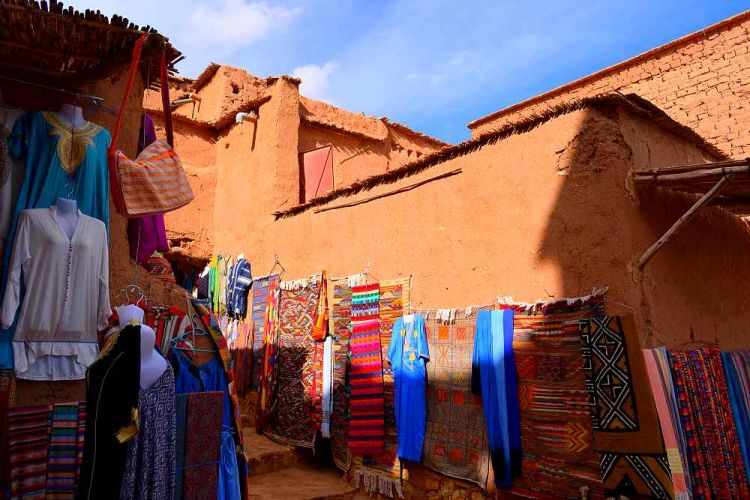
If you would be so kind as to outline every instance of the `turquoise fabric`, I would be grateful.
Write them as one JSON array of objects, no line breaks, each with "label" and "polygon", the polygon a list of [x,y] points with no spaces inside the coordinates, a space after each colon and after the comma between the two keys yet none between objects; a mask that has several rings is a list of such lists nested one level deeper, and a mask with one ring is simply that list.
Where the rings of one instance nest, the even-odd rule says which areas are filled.
[{"label": "turquoise fabric", "polygon": [[394,323],[388,357],[394,373],[395,409],[398,440],[398,458],[421,463],[423,445],[426,428],[426,385],[427,379],[426,364],[430,358],[423,316],[411,315],[399,318]]},{"label": "turquoise fabric", "polygon": [[[109,219],[109,209],[107,151],[111,141],[110,133],[98,125],[88,122],[84,126],[76,128],[71,138],[71,128],[66,126],[56,113],[31,111],[17,121],[7,141],[10,153],[25,165],[25,171],[16,206],[11,219],[3,262],[2,280],[0,286],[0,299],[4,296],[7,273],[20,212],[27,209],[44,208],[54,205],[58,197],[75,199],[82,213],[100,220],[108,227]],[[8,330],[0,329],[0,368],[13,368],[11,340],[15,325]],[[79,147],[71,146],[75,142]]]}]

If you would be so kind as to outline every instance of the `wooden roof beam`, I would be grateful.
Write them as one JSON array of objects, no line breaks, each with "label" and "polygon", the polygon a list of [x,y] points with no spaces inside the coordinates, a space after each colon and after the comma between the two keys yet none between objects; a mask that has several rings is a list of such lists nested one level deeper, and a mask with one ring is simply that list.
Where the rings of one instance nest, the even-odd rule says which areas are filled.
[{"label": "wooden roof beam", "polygon": [[665,232],[663,236],[652,245],[640,258],[636,263],[637,269],[642,269],[646,264],[674,235],[683,226],[698,212],[698,210],[710,202],[713,198],[717,196],[721,190],[729,181],[733,174],[731,173],[725,173],[711,189],[707,192],[692,206]]}]

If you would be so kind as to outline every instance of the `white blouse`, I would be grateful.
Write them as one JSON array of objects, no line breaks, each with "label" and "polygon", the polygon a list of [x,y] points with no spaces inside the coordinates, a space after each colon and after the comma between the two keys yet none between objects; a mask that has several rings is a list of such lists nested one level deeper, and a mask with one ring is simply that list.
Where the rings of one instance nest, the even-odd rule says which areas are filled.
[{"label": "white blouse", "polygon": [[25,287],[25,293],[13,340],[14,362],[16,374],[20,378],[36,380],[75,380],[85,378],[86,369],[92,364],[98,354],[97,331],[105,329],[111,313],[108,285],[108,250],[106,228],[102,222],[79,212],[79,219],[72,238],[68,238],[57,222],[54,206],[49,208],[25,210],[21,212],[10,264],[10,268],[5,295],[0,312],[0,320],[5,329],[12,324],[21,300],[21,271]]}]

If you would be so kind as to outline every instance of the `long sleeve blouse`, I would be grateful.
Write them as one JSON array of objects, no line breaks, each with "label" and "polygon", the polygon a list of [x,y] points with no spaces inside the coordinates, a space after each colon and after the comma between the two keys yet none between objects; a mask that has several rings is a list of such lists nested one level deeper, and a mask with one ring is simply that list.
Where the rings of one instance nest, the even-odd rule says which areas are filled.
[{"label": "long sleeve blouse", "polygon": [[55,207],[26,210],[21,213],[10,264],[10,269],[4,298],[0,312],[0,320],[4,328],[11,327],[21,302],[21,274],[26,288],[13,341],[16,374],[20,378],[39,380],[72,380],[84,378],[86,370],[98,354],[97,330],[103,330],[111,313],[108,284],[108,252],[106,228],[101,221],[85,215],[79,211],[79,219],[72,238],[68,238],[59,226],[55,214]]}]

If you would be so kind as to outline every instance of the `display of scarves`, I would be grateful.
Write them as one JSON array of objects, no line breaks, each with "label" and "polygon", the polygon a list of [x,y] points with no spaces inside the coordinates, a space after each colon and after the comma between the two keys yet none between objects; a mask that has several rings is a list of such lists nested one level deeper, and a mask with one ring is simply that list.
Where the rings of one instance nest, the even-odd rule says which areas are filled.
[{"label": "display of scarves", "polygon": [[439,321],[434,311],[426,313],[426,331],[432,358],[427,365],[428,375],[427,423],[423,459],[425,465],[443,474],[475,483],[484,489],[488,482],[490,462],[481,398],[472,394],[471,387],[472,355],[474,344],[476,314],[472,312],[458,311],[453,321]]},{"label": "display of scarves", "polygon": [[268,306],[273,294],[278,286],[279,279],[278,275],[259,277],[255,279],[252,285],[251,292],[252,346],[252,372],[251,389],[256,390],[260,392],[261,382],[265,359],[265,346]]},{"label": "display of scarves", "polygon": [[739,352],[726,352],[721,354],[726,379],[734,418],[736,425],[742,453],[746,477],[750,478],[750,352],[746,351]]},{"label": "display of scarves", "polygon": [[312,329],[317,308],[321,282],[313,280],[304,285],[289,285],[282,282],[279,303],[279,312],[276,391],[275,407],[266,434],[274,440],[291,445],[310,448],[314,447],[316,432],[316,422],[314,416],[313,394],[315,385],[314,358],[316,343],[312,338]]},{"label": "display of scarves", "polygon": [[15,393],[16,381],[14,369],[8,370],[0,370],[0,498],[5,498],[10,486],[10,470],[7,433],[7,422],[8,410],[15,405]]},{"label": "display of scarves", "polygon": [[255,420],[256,430],[259,434],[268,422],[272,405],[272,398],[275,392],[277,376],[276,376],[278,344],[278,305],[280,293],[278,275],[269,280],[266,301],[265,323],[262,334],[263,335],[262,348],[263,361],[259,381],[259,385]]},{"label": "display of scarves", "polygon": [[657,413],[633,316],[615,317],[589,318],[581,322],[581,340],[586,386],[590,393],[595,447],[601,454],[600,468],[604,487],[611,493],[636,493],[662,499],[670,499],[675,497]]},{"label": "display of scarves", "polygon": [[673,379],[676,387],[681,419],[687,438],[688,459],[694,498],[750,498],[736,426],[732,416],[732,410],[719,351],[714,346],[694,351],[671,351],[670,356]]},{"label": "display of scarves", "polygon": [[[350,340],[350,378],[351,382],[349,443],[352,454],[357,455],[382,452],[384,445],[384,413],[383,368],[379,324],[379,284],[352,287],[352,332]],[[355,474],[355,480],[364,473],[359,470]]]},{"label": "display of scarves", "polygon": [[517,370],[522,443],[522,475],[514,481],[513,491],[533,495],[548,495],[580,498],[584,491],[588,499],[603,497],[598,453],[594,450],[589,395],[586,389],[581,358],[580,320],[603,314],[604,296],[596,296],[578,300],[562,300],[557,303],[515,307],[513,346]]},{"label": "display of scarves", "polygon": [[333,395],[331,421],[331,445],[334,464],[343,471],[348,471],[351,464],[351,457],[348,440],[349,426],[349,388],[347,382],[348,353],[351,323],[351,287],[346,278],[332,280],[332,298],[330,304],[331,310],[329,326],[334,343],[333,374]]},{"label": "display of scarves", "polygon": [[651,349],[644,349],[643,353],[650,383],[660,423],[676,498],[678,500],[688,500],[693,497],[690,485],[686,455],[686,443],[680,420],[675,394],[675,390],[669,365],[668,354],[665,347]]},{"label": "display of scarves", "polygon": [[390,365],[386,360],[391,339],[393,324],[400,317],[408,313],[410,300],[410,277],[380,281],[379,286],[378,315],[382,361],[384,413],[384,445],[382,451],[375,453],[371,453],[355,459],[355,466],[360,476],[364,476],[366,485],[368,476],[372,478],[369,484],[377,487],[376,491],[391,497],[395,495],[401,496],[401,464],[397,456],[398,446],[398,436],[396,430],[394,375]]}]

